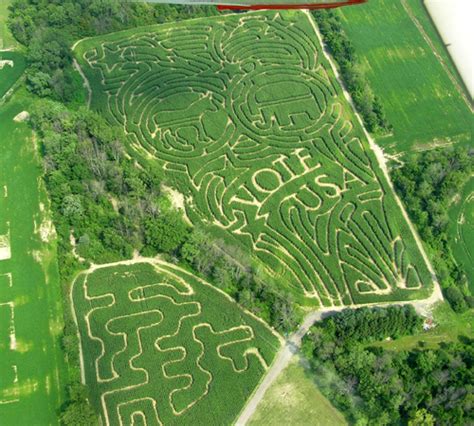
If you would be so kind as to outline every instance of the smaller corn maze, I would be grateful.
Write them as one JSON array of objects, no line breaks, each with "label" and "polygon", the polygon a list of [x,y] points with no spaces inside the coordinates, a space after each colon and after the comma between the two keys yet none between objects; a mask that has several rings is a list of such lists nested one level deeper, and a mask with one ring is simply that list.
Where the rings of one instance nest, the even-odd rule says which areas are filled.
[{"label": "smaller corn maze", "polygon": [[280,345],[279,338],[261,321],[244,311],[227,296],[185,271],[169,264],[157,262],[105,267],[80,275],[74,284],[72,292],[73,306],[80,334],[86,382],[91,392],[92,402],[101,414],[104,424],[109,425],[150,424],[230,424],[238,414],[270,364]]}]

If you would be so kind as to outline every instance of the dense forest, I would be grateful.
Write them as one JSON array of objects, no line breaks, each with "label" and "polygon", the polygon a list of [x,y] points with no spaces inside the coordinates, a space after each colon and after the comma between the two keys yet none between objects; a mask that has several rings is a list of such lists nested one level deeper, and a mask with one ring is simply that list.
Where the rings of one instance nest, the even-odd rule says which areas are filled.
[{"label": "dense forest", "polygon": [[345,33],[340,22],[340,17],[330,10],[321,10],[311,12],[317,24],[325,42],[337,64],[345,86],[350,93],[356,107],[361,115],[365,125],[369,132],[377,134],[383,134],[391,131],[392,127],[388,122],[386,118],[384,109],[379,99],[374,93],[360,63],[358,56],[352,42]]},{"label": "dense forest", "polygon": [[474,170],[474,150],[459,147],[455,148],[432,150],[409,156],[404,161],[403,167],[396,168],[392,173],[392,178],[396,189],[402,198],[410,216],[416,225],[423,240],[429,245],[432,259],[445,295],[455,311],[462,312],[470,307],[474,307],[474,299],[470,293],[466,275],[461,265],[456,264],[450,250],[448,230],[449,217],[448,210],[455,197],[468,181]]},{"label": "dense forest", "polygon": [[342,311],[313,326],[304,340],[303,351],[310,360],[311,369],[320,389],[346,416],[352,424],[397,425],[402,424],[426,426],[438,424],[449,425],[470,424],[474,419],[472,400],[474,389],[474,341],[466,338],[459,343],[442,344],[439,348],[430,350],[419,348],[407,351],[395,352],[372,346],[371,343],[388,338],[394,338],[420,331],[422,322],[411,306],[399,307],[394,306],[387,308],[366,308]]}]

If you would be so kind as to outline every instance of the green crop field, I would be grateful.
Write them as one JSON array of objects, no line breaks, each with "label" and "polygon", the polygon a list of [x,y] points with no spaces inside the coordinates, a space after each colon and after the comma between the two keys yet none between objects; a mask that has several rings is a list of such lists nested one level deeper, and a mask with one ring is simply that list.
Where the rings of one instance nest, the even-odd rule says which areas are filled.
[{"label": "green crop field", "polygon": [[474,178],[471,178],[461,194],[459,199],[453,206],[450,212],[450,218],[451,234],[453,238],[451,242],[451,247],[456,260],[463,268],[466,272],[469,282],[470,289],[474,294]]},{"label": "green crop field", "polygon": [[0,100],[8,91],[23,73],[26,67],[25,57],[20,53],[12,51],[0,51]]},{"label": "green crop field", "polygon": [[168,179],[187,199],[186,213],[192,222],[208,227],[217,236],[232,240],[249,250],[276,280],[292,289],[295,295],[308,304],[335,305],[427,297],[431,288],[431,278],[425,263],[372,151],[322,52],[309,15],[302,12],[266,12],[142,28],[85,40],[76,45],[76,54],[92,88],[92,106],[115,124],[124,127],[133,155],[162,164]]},{"label": "green crop field", "polygon": [[84,358],[85,378],[91,392],[92,400],[106,425],[133,424],[230,424],[236,417],[271,363],[280,345],[279,338],[260,320],[245,312],[225,294],[181,269],[165,262],[154,262],[104,267],[79,276],[74,283],[72,296],[74,309],[80,331],[82,352]]},{"label": "green crop field", "polygon": [[401,153],[413,150],[420,150],[453,143],[460,143],[468,145],[472,142],[473,116],[462,85],[449,57],[420,0],[370,0],[367,4],[341,9],[338,13],[342,20],[343,28],[352,41],[360,57],[374,91],[385,107],[388,119],[395,129],[390,137],[379,138],[378,143],[386,150],[393,153]]},{"label": "green crop field", "polygon": [[11,0],[0,0],[0,50],[5,49],[11,48],[16,46],[16,42],[8,28],[6,23],[8,16],[8,6],[11,4]]},{"label": "green crop field", "polygon": [[55,261],[55,247],[54,236],[49,218],[47,196],[41,182],[41,168],[32,133],[27,124],[15,122],[13,118],[30,104],[15,94],[11,101],[0,108],[0,347],[0,422],[1,426],[18,425],[53,425],[58,423],[57,412],[63,400],[65,366],[59,344],[59,338],[62,328],[62,312],[57,265]]}]

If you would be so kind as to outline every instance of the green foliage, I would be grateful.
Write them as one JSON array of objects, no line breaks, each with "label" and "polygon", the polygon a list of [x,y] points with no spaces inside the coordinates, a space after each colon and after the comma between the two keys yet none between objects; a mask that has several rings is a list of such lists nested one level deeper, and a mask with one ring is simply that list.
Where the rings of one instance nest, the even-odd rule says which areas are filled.
[{"label": "green foliage", "polygon": [[90,391],[90,400],[101,416],[103,424],[128,424],[134,412],[142,411],[148,424],[158,418],[164,424],[231,424],[261,379],[280,345],[277,336],[262,322],[242,310],[234,301],[203,281],[179,268],[164,262],[154,264],[142,263],[131,266],[121,266],[102,268],[78,278],[73,286],[74,307],[80,331],[86,378]]},{"label": "green foliage", "polygon": [[[144,234],[150,221],[159,219],[160,178],[156,170],[149,167],[138,167],[135,162],[126,157],[123,146],[123,137],[120,131],[109,126],[95,113],[82,109],[72,112],[60,104],[46,101],[37,104],[32,111],[31,122],[40,137],[44,158],[45,179],[52,203],[54,219],[64,250],[59,250],[62,276],[68,276],[74,264],[73,260],[66,260],[71,256],[70,235],[73,235],[77,245],[77,253],[89,261],[100,262],[117,260],[131,257],[133,249],[140,249],[144,244]],[[173,233],[184,232],[175,220]],[[168,247],[164,248],[158,246],[154,249],[168,251]],[[160,235],[154,234],[155,241]]]},{"label": "green foliage", "polygon": [[262,318],[278,330],[287,334],[295,328],[300,317],[300,313],[296,311],[291,295],[284,291],[277,291],[277,285],[266,277],[261,277],[248,256],[238,248],[225,243],[221,240],[216,240],[209,234],[197,228],[191,233],[181,249],[179,255],[181,259],[209,281],[233,297],[239,304]]},{"label": "green foliage", "polygon": [[360,60],[352,43],[344,31],[341,24],[339,16],[330,11],[317,11],[311,12],[317,22],[325,43],[329,48],[338,65],[345,85],[350,93],[355,104],[364,121],[364,123],[368,130],[373,133],[386,133],[392,130],[392,126],[388,122],[386,118],[384,109],[380,101],[375,95],[365,74],[360,63]]},{"label": "green foliage", "polygon": [[371,347],[370,342],[419,332],[422,321],[411,306],[355,310],[351,312],[343,311],[315,325],[304,339],[304,351],[309,358],[318,384],[322,390],[345,414],[351,422],[362,424],[387,425],[410,424],[466,424],[472,416],[471,397],[473,390],[474,341],[466,338],[459,343],[442,344],[439,349],[431,350],[413,349],[409,351],[392,352],[378,347]]},{"label": "green foliage", "polygon": [[29,68],[27,86],[31,92],[41,97],[47,97],[74,105],[78,104],[77,93],[82,93],[82,83],[71,67],[71,50],[72,40],[138,26],[217,14],[216,8],[174,5],[152,4],[140,2],[126,2],[114,0],[69,0],[58,2],[54,0],[14,0],[10,7],[8,25],[14,37],[27,48]]},{"label": "green foliage", "polygon": [[146,219],[144,225],[145,239],[145,243],[157,251],[171,253],[176,251],[185,241],[189,231],[187,226],[179,213],[168,212],[157,217]]},{"label": "green foliage", "polygon": [[63,426],[95,426],[99,424],[97,416],[95,413],[88,400],[88,395],[87,388],[79,382],[72,382],[68,388],[68,402],[61,408],[60,421]]},{"label": "green foliage", "polygon": [[[208,231],[215,240],[223,240],[258,259],[255,266],[271,277],[270,281],[302,303],[317,305],[336,305],[407,299],[428,296],[431,278],[421,254],[367,143],[363,132],[346,101],[317,40],[310,17],[302,13],[265,13],[195,21],[191,23],[145,27],[84,40],[76,44],[75,55],[92,87],[92,107],[110,122],[124,129],[131,155],[142,163],[158,165],[166,170],[167,180],[187,199],[186,212],[192,224]],[[211,251],[205,249],[189,261],[201,273],[212,270],[213,282],[225,289],[233,288],[232,275],[226,268],[213,265]],[[287,303],[275,303],[282,324],[289,325],[285,318],[292,316]],[[250,305],[258,291],[239,291],[239,299]],[[209,36],[209,29],[222,36],[215,40]],[[254,50],[255,43],[263,43],[261,49]],[[265,307],[267,318],[273,313]]]},{"label": "green foliage", "polygon": [[454,198],[469,180],[474,170],[474,155],[470,150],[460,147],[455,148],[432,150],[407,157],[403,166],[394,170],[392,176],[396,188],[402,198],[411,217],[415,223],[423,239],[432,249],[435,264],[446,297],[455,311],[460,312],[467,310],[470,293],[465,273],[462,268],[456,264],[451,254],[449,242],[453,237],[448,231],[449,218],[448,211]]}]

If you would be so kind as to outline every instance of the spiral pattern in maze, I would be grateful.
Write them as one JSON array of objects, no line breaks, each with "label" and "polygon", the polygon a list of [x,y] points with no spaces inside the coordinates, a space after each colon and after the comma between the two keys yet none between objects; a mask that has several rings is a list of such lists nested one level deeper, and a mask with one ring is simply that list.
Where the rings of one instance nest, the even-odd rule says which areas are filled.
[{"label": "spiral pattern in maze", "polygon": [[136,151],[163,164],[167,175],[190,200],[187,209],[191,221],[209,225],[231,234],[261,260],[270,274],[323,305],[334,305],[405,299],[431,281],[429,273],[406,223],[354,117],[322,52],[313,27],[306,13],[265,13],[199,20],[190,23],[119,33],[88,44],[82,57],[88,76],[94,81],[94,104],[113,122],[123,127]]}]

